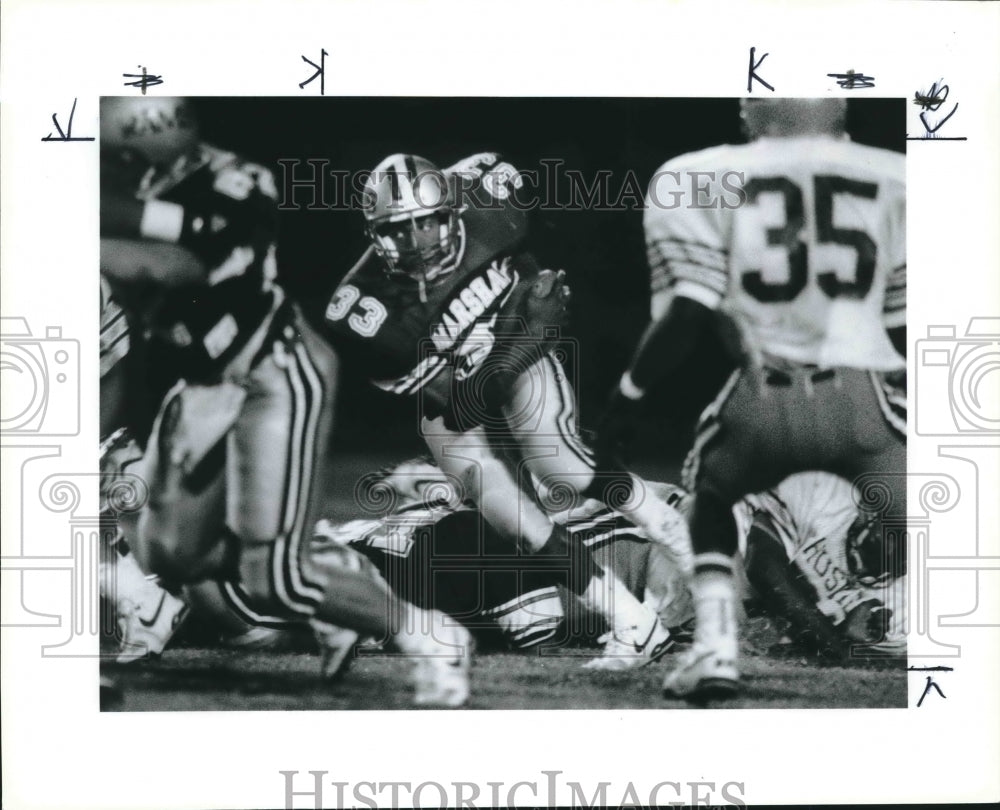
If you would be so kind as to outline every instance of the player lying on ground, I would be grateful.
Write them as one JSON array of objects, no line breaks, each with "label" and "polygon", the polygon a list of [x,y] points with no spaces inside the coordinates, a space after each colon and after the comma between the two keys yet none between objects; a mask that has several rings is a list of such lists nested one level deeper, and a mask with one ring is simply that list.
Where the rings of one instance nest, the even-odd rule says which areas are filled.
[{"label": "player lying on ground", "polygon": [[[341,639],[341,628],[389,637],[400,651],[416,656],[416,702],[431,705],[462,705],[468,696],[468,636],[461,627],[399,601],[346,553],[340,561],[312,562],[307,553],[316,492],[323,491],[337,364],[333,351],[310,327],[276,282],[276,192],[270,171],[201,141],[190,105],[183,99],[144,97],[101,101],[101,213],[102,265],[121,284],[152,288],[151,302],[142,315],[149,373],[165,378],[148,386],[165,392],[145,450],[142,470],[151,497],[140,513],[135,547],[149,569],[175,585],[222,579],[228,601],[248,623],[309,621],[321,638]],[[194,267],[131,258],[147,244],[182,246],[200,260]]]},{"label": "player lying on ground", "polygon": [[825,472],[796,473],[771,490],[744,498],[734,509],[746,575],[759,603],[769,615],[785,622],[795,646],[830,661],[885,655],[905,655],[905,569],[895,536],[886,536],[879,515],[858,509],[850,483]]},{"label": "player lying on ground", "polygon": [[[316,525],[316,555],[347,544],[370,558],[395,591],[419,606],[441,610],[463,622],[483,645],[520,649],[542,646],[547,653],[594,639],[607,628],[562,586],[539,574],[536,558],[520,555],[516,546],[485,523],[478,512],[458,498],[457,483],[428,460],[413,459],[363,479],[361,503],[379,507],[380,517],[339,523],[323,519]],[[893,580],[879,551],[882,538],[869,519],[860,520],[849,485],[825,473],[802,473],[789,479],[773,491],[749,497],[736,506],[741,554],[747,559],[747,574],[755,594],[774,617],[786,622],[797,645],[831,660],[843,660],[851,643],[869,643],[883,639],[883,622],[904,614],[894,596],[906,589],[889,587]],[[655,611],[676,638],[694,615],[686,578],[664,546],[650,543],[639,528],[598,502],[594,501],[557,517],[575,541],[587,544],[600,565],[615,573],[630,591]],[[645,482],[670,503],[686,510],[691,498],[677,486]],[[568,579],[567,560],[547,560],[564,584]],[[903,642],[898,627],[895,632],[885,650],[900,649]]]},{"label": "player lying on ground", "polygon": [[[748,493],[766,490],[797,471],[823,469],[886,493],[888,519],[905,519],[905,391],[892,386],[886,374],[905,372],[905,179],[903,155],[850,143],[843,129],[847,103],[841,100],[750,99],[742,105],[751,144],[719,147],[679,157],[662,166],[649,190],[644,220],[653,273],[664,278],[673,295],[664,315],[649,328],[614,394],[601,431],[600,447],[609,455],[630,422],[635,405],[654,382],[668,377],[693,350],[718,313],[725,315],[742,341],[733,353],[740,365],[702,416],[685,472],[685,486],[695,492],[691,528],[695,552],[696,642],[664,682],[665,693],[699,699],[736,693],[739,677],[733,558],[738,544],[731,506]],[[706,208],[697,191],[675,201],[658,185],[680,172],[713,172],[717,182],[729,172],[743,173],[745,201],[736,208]],[[722,190],[709,183],[708,199],[718,199]]]},{"label": "player lying on ground", "polygon": [[[531,554],[572,559],[570,589],[596,610],[604,610],[613,630],[607,650],[614,662],[625,649],[640,650],[648,660],[663,654],[670,640],[652,612],[644,608],[613,575],[605,575],[583,544],[572,542],[564,527],[552,523],[538,489],[578,498],[613,499],[615,507],[659,542],[668,544],[682,566],[690,566],[690,550],[683,521],[676,512],[621,468],[595,471],[592,453],[577,434],[574,393],[553,348],[566,318],[567,290],[563,274],[541,269],[526,248],[526,213],[512,202],[520,182],[515,170],[492,152],[468,158],[443,172],[421,157],[399,154],[386,158],[375,169],[365,187],[365,216],[372,245],[336,289],[325,315],[338,345],[362,358],[375,385],[391,393],[418,398],[422,435],[442,470],[454,478],[495,530]],[[538,487],[523,486],[518,477],[530,473]]]},{"label": "player lying on ground", "polygon": [[[378,506],[379,517],[339,523],[323,519],[316,525],[316,554],[321,557],[327,548],[348,545],[372,560],[395,592],[418,605],[443,611],[463,622],[485,646],[519,648],[543,646],[551,652],[570,643],[578,645],[582,638],[570,632],[570,624],[591,641],[609,629],[602,618],[614,609],[607,606],[596,615],[571,593],[573,557],[528,555],[484,520],[480,512],[459,497],[460,483],[426,459],[415,459],[364,478],[361,503]],[[663,627],[678,628],[692,617],[684,575],[663,546],[649,543],[641,530],[597,500],[591,500],[555,516],[573,542],[586,546],[601,566],[618,575],[632,595],[656,605]],[[613,658],[607,651],[586,666],[596,669],[625,669],[651,660],[640,652],[620,649]],[[644,482],[672,504],[683,494],[678,488]],[[647,592],[647,572],[655,569],[658,588],[654,597]],[[569,624],[562,622],[566,615],[574,616]]]}]

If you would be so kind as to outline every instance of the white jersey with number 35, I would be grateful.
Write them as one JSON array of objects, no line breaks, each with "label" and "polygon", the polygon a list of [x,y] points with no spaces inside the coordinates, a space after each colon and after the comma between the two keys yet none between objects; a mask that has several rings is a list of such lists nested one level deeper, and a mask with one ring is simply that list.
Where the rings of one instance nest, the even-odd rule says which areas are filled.
[{"label": "white jersey with number 35", "polygon": [[646,200],[644,223],[652,277],[654,317],[659,316],[673,295],[686,296],[732,317],[741,333],[744,351],[754,359],[768,354],[796,363],[887,370],[905,367],[885,329],[905,325],[905,168],[903,155],[829,136],[766,137],[741,146],[722,146],[684,155],[664,164],[653,177]]}]

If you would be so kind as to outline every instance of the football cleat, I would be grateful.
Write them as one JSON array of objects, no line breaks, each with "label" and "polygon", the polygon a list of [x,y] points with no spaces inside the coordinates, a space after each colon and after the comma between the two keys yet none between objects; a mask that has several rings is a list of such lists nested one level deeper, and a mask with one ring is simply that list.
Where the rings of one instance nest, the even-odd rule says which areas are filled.
[{"label": "football cleat", "polygon": [[[150,583],[156,590],[148,601],[140,604],[130,599],[123,599],[116,605],[118,616],[117,622],[121,637],[121,649],[115,661],[125,664],[150,655],[160,655],[169,641],[188,614],[189,609],[185,602],[161,588]],[[158,594],[158,598],[151,598]]]},{"label": "football cleat", "polygon": [[726,644],[712,645],[698,642],[678,658],[677,666],[666,675],[663,685],[664,698],[678,697],[696,701],[727,698],[735,695],[739,687],[739,674],[735,649],[731,654],[725,650]]},{"label": "football cleat", "polygon": [[472,637],[462,625],[438,612],[433,610],[435,636],[426,635],[426,651],[414,655],[415,663],[413,678],[415,688],[414,705],[425,708],[458,708],[466,703],[470,695],[469,676],[473,647]]},{"label": "football cleat", "polygon": [[646,632],[637,627],[633,627],[624,632],[608,632],[598,640],[605,645],[602,654],[584,664],[584,669],[604,671],[620,671],[645,666],[654,662],[673,649],[675,643],[669,632],[657,618]]},{"label": "football cleat", "polygon": [[321,678],[327,682],[335,682],[341,679],[349,668],[355,656],[355,652],[359,641],[359,635],[356,631],[331,624],[314,618],[310,622],[321,653]]}]

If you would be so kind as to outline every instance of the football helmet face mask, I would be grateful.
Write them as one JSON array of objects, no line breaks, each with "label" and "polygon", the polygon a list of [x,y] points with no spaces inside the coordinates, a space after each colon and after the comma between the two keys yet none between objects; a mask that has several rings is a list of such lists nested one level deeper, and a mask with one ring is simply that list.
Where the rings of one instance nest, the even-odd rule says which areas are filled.
[{"label": "football helmet face mask", "polygon": [[870,584],[897,577],[905,573],[906,567],[905,541],[896,536],[898,533],[886,532],[880,515],[860,509],[859,513],[848,530],[846,538],[846,549],[849,572],[863,583]]},{"label": "football helmet face mask", "polygon": [[422,284],[439,280],[454,270],[459,257],[462,238],[462,225],[458,210],[452,205],[452,197],[447,179],[436,166],[420,156],[394,154],[383,160],[373,171],[365,187],[365,215],[367,231],[377,253],[384,261],[389,274],[408,277]]}]

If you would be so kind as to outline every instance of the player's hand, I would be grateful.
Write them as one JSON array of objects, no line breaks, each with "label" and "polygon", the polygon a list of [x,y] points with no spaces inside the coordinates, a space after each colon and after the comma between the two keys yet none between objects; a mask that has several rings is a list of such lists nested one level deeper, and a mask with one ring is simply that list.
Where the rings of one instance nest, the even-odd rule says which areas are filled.
[{"label": "player's hand", "polygon": [[570,289],[565,280],[566,276],[565,271],[542,270],[532,281],[525,297],[525,313],[528,333],[538,337],[551,339],[553,330],[557,330],[567,323],[569,314],[568,305],[570,297]]},{"label": "player's hand", "polygon": [[599,467],[603,467],[627,461],[629,448],[635,437],[635,427],[642,406],[640,401],[626,398],[617,385],[610,395],[598,428],[594,443]]},{"label": "player's hand", "polygon": [[846,638],[857,643],[867,644],[879,642],[885,637],[888,631],[892,614],[891,609],[887,608],[880,600],[872,598],[861,603],[848,613],[843,623],[842,632]]}]

